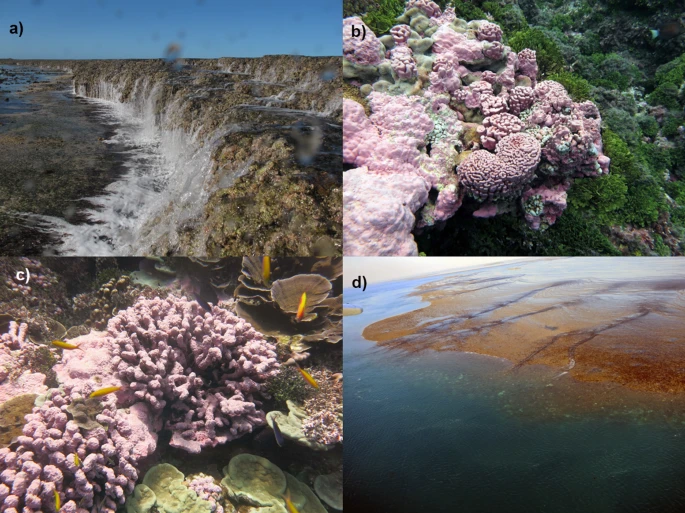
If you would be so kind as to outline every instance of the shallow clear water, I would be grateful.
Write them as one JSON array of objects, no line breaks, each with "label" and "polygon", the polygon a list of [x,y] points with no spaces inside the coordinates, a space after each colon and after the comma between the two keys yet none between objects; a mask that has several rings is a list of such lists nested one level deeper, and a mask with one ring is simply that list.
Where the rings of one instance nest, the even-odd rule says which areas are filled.
[{"label": "shallow clear water", "polygon": [[50,77],[59,73],[42,71],[15,65],[0,65],[0,114],[17,114],[38,109],[22,98],[13,94],[26,90],[31,83],[48,81]]},{"label": "shallow clear water", "polygon": [[[364,327],[378,320],[427,306],[419,296],[409,296],[419,285],[437,281],[436,277],[382,284],[365,292],[345,289],[345,301],[363,308],[361,315],[345,318],[345,403],[347,444],[345,450],[345,500],[348,511],[439,512],[598,512],[672,512],[685,510],[685,418],[682,398],[628,390],[616,384],[581,383],[545,365],[526,366],[515,372],[509,360],[462,352],[425,350],[417,353],[380,347],[360,336]],[[571,261],[560,259],[503,265],[486,270],[464,271],[471,279],[516,273],[526,282],[548,282],[551,277],[583,275],[592,280],[629,279],[676,272],[680,264],[656,260]]]}]

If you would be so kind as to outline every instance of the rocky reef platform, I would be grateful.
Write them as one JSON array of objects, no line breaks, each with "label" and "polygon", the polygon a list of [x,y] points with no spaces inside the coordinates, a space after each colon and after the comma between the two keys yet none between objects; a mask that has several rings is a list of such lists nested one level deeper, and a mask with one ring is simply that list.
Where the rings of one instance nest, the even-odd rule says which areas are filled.
[{"label": "rocky reef platform", "polygon": [[341,254],[342,206],[342,81],[339,71],[340,59],[276,55],[259,58],[188,59],[183,61],[150,60],[34,61],[4,61],[0,63],[63,72],[71,78],[74,97],[104,100],[125,106],[149,131],[167,137],[163,158],[172,161],[173,170],[164,176],[165,197],[152,208],[142,207],[147,217],[141,220],[133,250],[159,254],[199,254],[215,256],[260,253],[288,255]]}]

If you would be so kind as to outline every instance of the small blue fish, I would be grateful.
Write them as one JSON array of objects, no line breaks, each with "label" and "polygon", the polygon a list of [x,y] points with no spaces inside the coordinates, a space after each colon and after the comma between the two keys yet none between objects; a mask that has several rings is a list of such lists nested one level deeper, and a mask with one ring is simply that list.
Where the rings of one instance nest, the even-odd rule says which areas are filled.
[{"label": "small blue fish", "polygon": [[283,447],[284,443],[284,439],[279,427],[278,426],[275,420],[272,421],[272,426],[277,444],[280,446],[278,447]]}]

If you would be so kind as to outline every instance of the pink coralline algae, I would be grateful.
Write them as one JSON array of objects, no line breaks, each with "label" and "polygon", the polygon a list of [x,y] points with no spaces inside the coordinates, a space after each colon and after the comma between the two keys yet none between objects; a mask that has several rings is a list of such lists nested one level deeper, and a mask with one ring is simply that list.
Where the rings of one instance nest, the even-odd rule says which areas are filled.
[{"label": "pink coralline algae", "polygon": [[424,179],[417,175],[409,175],[402,180],[398,180],[391,174],[383,174],[371,173],[365,166],[346,172],[343,177],[343,196],[345,204],[343,244],[346,254],[355,256],[372,255],[417,255],[417,249],[411,232],[415,221],[413,213],[427,200],[429,187]]},{"label": "pink coralline algae", "polygon": [[366,166],[377,171],[397,173],[413,173],[419,166],[421,153],[418,147],[423,144],[426,136],[433,128],[433,123],[430,118],[424,111],[422,104],[408,97],[390,97],[380,94],[375,94],[370,97],[376,112],[368,119],[362,106],[351,100],[344,99],[343,107],[345,128],[343,139],[343,153],[344,161],[359,166]]},{"label": "pink coralline algae", "polygon": [[10,321],[8,332],[0,335],[0,403],[22,394],[41,394],[48,390],[45,384],[46,376],[38,372],[32,372],[29,368],[31,354],[39,347],[27,339],[28,324]]},{"label": "pink coralline algae", "polygon": [[[355,17],[343,19],[343,54],[348,61],[367,66],[377,64],[381,62],[383,55],[382,45],[375,35],[363,22],[361,18]],[[360,37],[354,37],[352,33],[353,27],[363,32],[367,35],[363,39]]]},{"label": "pink coralline algae", "polygon": [[165,427],[173,432],[170,445],[198,454],[205,447],[212,447],[237,438],[252,431],[254,427],[265,424],[265,413],[260,409],[261,403],[258,399],[265,380],[278,372],[279,366],[273,346],[247,322],[224,309],[214,306],[211,312],[206,312],[194,301],[170,295],[165,299],[139,299],[134,306],[117,314],[108,324],[108,332],[115,345],[113,363],[117,370],[117,376],[133,394],[137,400],[146,402],[153,411],[159,411],[169,403],[171,416]]},{"label": "pink coralline algae", "polygon": [[189,488],[196,492],[199,498],[208,501],[212,506],[212,513],[224,513],[224,509],[219,502],[222,496],[222,487],[216,484],[213,477],[200,474],[190,479],[186,484]]},{"label": "pink coralline algae", "polygon": [[525,127],[525,123],[515,116],[507,113],[501,113],[485,118],[482,125],[478,127],[477,131],[481,136],[481,143],[483,147],[488,150],[494,151],[497,143],[503,138],[508,135],[522,131]]},{"label": "pink coralline algae", "polygon": [[[349,99],[344,100],[343,159],[351,167],[346,173],[344,202],[346,255],[398,254],[411,255],[419,253],[412,234],[449,218],[459,209],[497,215],[521,215],[533,229],[546,229],[560,216],[566,206],[559,193],[551,196],[543,190],[558,191],[572,186],[574,178],[599,176],[609,172],[609,159],[602,153],[601,118],[594,103],[575,103],[561,84],[551,81],[537,82],[538,67],[536,52],[527,48],[517,53],[502,43],[502,30],[488,20],[467,21],[456,18],[446,23],[438,6],[426,0],[411,0],[390,33],[371,40],[379,43],[381,60],[373,65],[359,64],[369,52],[343,56],[343,72],[350,85],[356,86],[371,112],[367,117],[361,104]],[[523,209],[522,194],[534,188],[546,206],[543,222]],[[347,18],[345,26],[360,22],[355,18]],[[347,220],[359,225],[348,227]],[[468,150],[469,156],[458,155]]]},{"label": "pink coralline algae", "polygon": [[[69,397],[56,389],[48,392],[47,400],[26,417],[26,424],[12,449],[0,449],[0,510],[4,513],[35,513],[55,510],[55,491],[60,496],[61,512],[78,513],[100,512],[113,513],[124,504],[126,496],[132,492],[137,479],[140,462],[155,450],[157,438],[151,431],[149,423],[140,419],[139,415],[147,419],[147,405],[140,404],[131,408],[131,414],[139,420],[133,421],[121,410],[117,410],[115,396],[104,397],[101,401],[101,409],[96,418],[100,426],[88,431],[82,428],[73,420],[69,420],[68,409],[75,401],[83,401],[77,394]],[[78,455],[80,465],[76,463],[74,455]]]},{"label": "pink coralline algae", "polygon": [[[70,340],[69,342],[79,346],[80,350],[72,351],[64,351],[60,362],[54,366],[58,381],[68,393],[77,392],[85,396],[92,390],[85,390],[92,383],[98,383],[103,386],[123,386],[122,382],[115,376],[116,368],[113,362],[118,347],[106,332],[93,332]],[[120,399],[126,398],[135,399],[131,392],[123,391],[118,394]]]},{"label": "pink coralline algae", "polygon": [[[456,178],[449,165],[457,155],[458,137],[462,129],[457,114],[448,107],[446,94],[423,98],[389,95],[375,91],[368,96],[374,112],[368,119],[362,106],[346,98],[343,105],[346,130],[343,135],[343,160],[357,166],[356,170],[346,172],[344,178],[344,243],[347,254],[365,255],[386,254],[414,255],[418,253],[411,232],[414,222],[413,214],[428,198],[430,187],[443,188],[456,184]],[[438,198],[442,208],[439,212],[446,219],[459,207],[447,197]],[[432,145],[430,156],[424,150],[428,144]],[[404,173],[408,175],[399,181],[397,176]],[[449,196],[451,191],[445,190],[442,196]]]},{"label": "pink coralline algae", "polygon": [[542,224],[552,225],[561,214],[562,214],[566,207],[566,200],[567,196],[566,192],[570,186],[570,182],[566,182],[550,188],[543,186],[526,190],[521,198],[527,222],[535,229],[539,229]]},{"label": "pink coralline algae", "polygon": [[478,29],[476,35],[479,40],[487,41],[491,42],[498,41],[498,42],[502,40],[502,31],[500,27],[496,24],[487,22],[483,22]]}]

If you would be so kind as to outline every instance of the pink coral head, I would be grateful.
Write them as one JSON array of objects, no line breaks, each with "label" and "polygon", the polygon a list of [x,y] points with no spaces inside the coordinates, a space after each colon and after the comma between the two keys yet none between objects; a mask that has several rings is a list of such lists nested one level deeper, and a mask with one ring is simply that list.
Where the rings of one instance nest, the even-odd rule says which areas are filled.
[{"label": "pink coral head", "polygon": [[539,100],[552,107],[555,111],[559,111],[572,108],[573,102],[566,90],[560,83],[553,81],[542,81],[535,88],[535,93]]},{"label": "pink coral head", "polygon": [[481,142],[484,148],[494,151],[496,143],[508,135],[522,131],[525,125],[519,118],[511,114],[505,113],[499,113],[484,119],[482,127],[478,127],[478,132],[481,136]]},{"label": "pink coral head", "polygon": [[516,86],[509,92],[509,102],[510,112],[515,115],[518,115],[532,106],[535,101],[535,92],[532,88]]},{"label": "pink coral head", "polygon": [[527,183],[533,178],[535,169],[540,161],[541,151],[539,142],[533,137],[524,133],[516,133],[505,137],[496,145],[496,155],[484,150],[475,151],[465,159],[459,167],[458,172],[460,183],[464,189],[477,199],[490,200],[516,196]]},{"label": "pink coral head", "polygon": [[515,173],[504,162],[495,155],[485,150],[477,150],[470,154],[461,164],[458,169],[460,183],[464,190],[476,198],[481,200],[490,199],[503,196],[508,192],[508,182],[507,177]]},{"label": "pink coral head", "polygon": [[483,81],[487,82],[493,85],[497,82],[497,74],[489,70],[485,70],[484,72],[483,70],[481,77],[482,81]]},{"label": "pink coral head", "polygon": [[402,25],[397,25],[391,28],[390,32],[394,40],[396,45],[401,45],[406,43],[411,35],[411,28],[405,24],[400,24]]},{"label": "pink coral head", "polygon": [[503,138],[497,145],[496,150],[497,156],[509,165],[518,169],[522,173],[527,173],[534,170],[540,162],[541,154],[541,147],[539,141],[534,137],[525,133],[514,133]]},{"label": "pink coral head", "polygon": [[484,45],[483,53],[485,57],[494,61],[500,60],[504,55],[505,48],[503,44],[499,41],[495,41]]},{"label": "pink coral head", "polygon": [[519,74],[527,76],[533,81],[535,81],[538,73],[538,68],[535,51],[530,49],[524,49],[518,53],[518,65],[517,67]]},{"label": "pink coral head", "polygon": [[453,66],[451,61],[443,55],[439,55],[433,60],[432,70],[436,72],[449,72],[453,70]]},{"label": "pink coral head", "polygon": [[399,78],[407,80],[417,75],[417,67],[413,57],[413,52],[408,46],[402,45],[403,46],[398,46],[391,51],[391,66]]},{"label": "pink coral head", "polygon": [[500,113],[506,112],[508,108],[507,102],[505,98],[501,96],[488,96],[482,101],[481,106],[482,111],[485,116],[489,116]]},{"label": "pink coral head", "polygon": [[[361,65],[376,65],[380,63],[382,59],[382,44],[370,28],[364,24],[361,18],[357,17],[351,17],[343,19],[343,56],[347,61]],[[352,33],[353,26],[366,32],[366,36],[363,40],[358,37],[354,37]]]},{"label": "pink coral head", "polygon": [[493,23],[487,22],[482,22],[476,34],[476,35],[479,40],[493,42],[497,41],[497,42],[501,41],[502,37],[502,32],[501,28],[497,25]]},{"label": "pink coral head", "polygon": [[406,5],[407,10],[415,7],[424,12],[429,18],[438,17],[442,14],[440,7],[436,3],[429,0],[409,0]]}]

